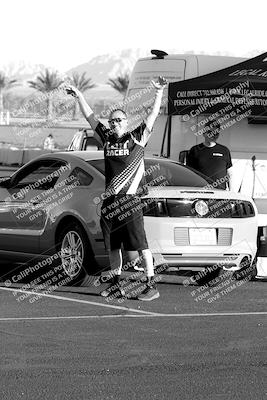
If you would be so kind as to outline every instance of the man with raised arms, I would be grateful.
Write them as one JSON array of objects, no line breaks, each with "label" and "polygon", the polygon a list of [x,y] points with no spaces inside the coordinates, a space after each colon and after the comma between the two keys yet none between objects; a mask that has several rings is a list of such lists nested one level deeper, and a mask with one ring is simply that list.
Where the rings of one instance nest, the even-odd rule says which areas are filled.
[{"label": "man with raised arms", "polygon": [[[109,253],[110,264],[113,276],[113,280],[110,287],[100,293],[104,297],[112,296],[115,292],[121,296],[125,295],[120,279],[122,264],[122,245],[125,251],[138,251],[140,257],[144,262],[147,279],[145,288],[138,296],[138,300],[149,301],[159,297],[159,293],[153,281],[154,273],[152,254],[148,247],[144,226],[142,207],[140,196],[144,183],[144,149],[150,137],[154,123],[159,113],[164,88],[167,83],[164,77],[159,77],[157,82],[151,81],[156,91],[154,103],[145,121],[132,130],[128,130],[128,118],[126,112],[121,109],[116,109],[109,114],[109,128],[105,127],[95,116],[93,111],[80,91],[71,85],[66,88],[67,93],[75,97],[79,103],[82,113],[102,142],[104,147],[105,167],[105,181],[106,187],[101,212],[101,227],[103,232],[106,248]],[[107,215],[114,210],[111,204],[116,205],[116,213],[110,220]]]}]

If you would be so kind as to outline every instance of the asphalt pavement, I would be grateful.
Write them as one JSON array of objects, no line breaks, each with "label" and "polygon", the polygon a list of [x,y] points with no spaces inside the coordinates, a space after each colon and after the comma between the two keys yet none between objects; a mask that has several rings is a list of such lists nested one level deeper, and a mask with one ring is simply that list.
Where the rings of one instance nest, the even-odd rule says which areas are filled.
[{"label": "asphalt pavement", "polygon": [[2,282],[0,289],[0,324],[2,348],[1,365],[1,399],[56,399],[99,400],[112,399],[121,400],[142,399],[253,400],[267,399],[266,376],[266,281],[245,282],[232,282],[216,287],[184,286],[184,278],[177,276],[162,276],[158,286],[161,295],[159,299],[146,303],[131,299],[115,299],[110,302],[98,295],[105,285],[97,286],[92,278],[85,287],[62,287],[56,290],[39,292],[39,296],[29,291],[22,291],[22,285],[9,286]]},{"label": "asphalt pavement", "polygon": [[[162,275],[158,284],[160,299],[146,303],[131,299],[115,299],[108,301],[100,297],[98,292],[106,286],[97,286],[97,282],[91,277],[80,287],[46,288],[36,294],[27,289],[24,284],[10,285],[4,282],[0,286],[0,326],[2,355],[0,359],[1,373],[1,400],[34,399],[91,400],[148,400],[152,399],[165,400],[267,400],[266,368],[267,344],[266,335],[266,280],[234,282],[226,278],[214,287],[185,285],[185,276]],[[9,176],[15,168],[0,168],[0,176]]]}]

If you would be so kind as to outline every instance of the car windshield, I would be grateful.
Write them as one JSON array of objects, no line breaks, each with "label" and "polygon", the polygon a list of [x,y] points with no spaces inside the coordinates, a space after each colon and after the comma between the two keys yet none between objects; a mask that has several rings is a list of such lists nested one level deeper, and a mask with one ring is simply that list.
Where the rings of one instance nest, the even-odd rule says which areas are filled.
[{"label": "car windshield", "polygon": [[[154,186],[156,186],[156,181],[160,185],[163,181],[165,186],[174,186],[197,187],[205,187],[210,184],[209,180],[202,176],[197,173],[191,169],[185,166],[169,160],[155,159],[145,159],[146,181],[148,183],[153,183]],[[104,159],[100,159],[96,160],[88,160],[87,163],[91,165],[104,175],[105,175],[105,170]]]}]

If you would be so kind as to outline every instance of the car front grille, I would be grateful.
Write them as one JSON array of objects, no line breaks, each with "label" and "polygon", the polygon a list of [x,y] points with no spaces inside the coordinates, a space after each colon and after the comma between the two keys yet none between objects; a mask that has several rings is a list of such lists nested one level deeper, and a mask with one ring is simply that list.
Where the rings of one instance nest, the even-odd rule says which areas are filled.
[{"label": "car front grille", "polygon": [[[254,208],[251,202],[243,200],[242,201],[234,199],[207,199],[203,198],[187,199],[159,199],[146,198],[142,199],[144,216],[167,217],[179,217],[212,218],[247,218],[255,216]],[[196,210],[196,204],[200,201],[205,202],[208,212],[204,215],[200,215]]]}]

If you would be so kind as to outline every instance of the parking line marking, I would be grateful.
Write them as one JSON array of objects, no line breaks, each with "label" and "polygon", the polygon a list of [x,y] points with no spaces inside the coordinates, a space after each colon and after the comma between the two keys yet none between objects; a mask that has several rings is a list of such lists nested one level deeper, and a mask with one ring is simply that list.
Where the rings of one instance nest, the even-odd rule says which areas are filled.
[{"label": "parking line marking", "polygon": [[76,302],[84,304],[88,304],[103,307],[126,311],[131,312],[139,313],[143,314],[154,315],[155,313],[147,311],[139,310],[137,309],[120,306],[118,306],[107,304],[83,300],[70,298],[68,297],[62,297],[55,295],[48,294],[23,290],[19,289],[12,289],[10,288],[0,287],[0,290],[2,290],[14,292],[14,291],[18,292],[27,293],[32,295],[36,295],[61,300]]},{"label": "parking line marking", "polygon": [[[240,316],[259,315],[267,315],[267,311],[263,311],[263,312],[234,312],[214,313],[195,313],[175,314],[155,313],[150,317],[199,317],[218,316]],[[140,315],[134,315],[134,317],[138,317],[142,315]]]},{"label": "parking line marking", "polygon": [[221,316],[237,316],[260,315],[267,315],[267,312],[245,312],[243,313],[220,313],[190,314],[160,314],[154,313],[146,314],[140,315],[142,314],[127,314],[99,315],[93,316],[95,315],[68,316],[34,317],[12,317],[0,318],[0,322],[25,321],[30,320],[28,321],[35,320],[40,321],[44,320],[45,321],[49,320],[53,321],[62,320],[67,320],[74,319],[72,320],[83,319],[94,319],[117,318],[140,318],[171,317],[198,317]]}]

